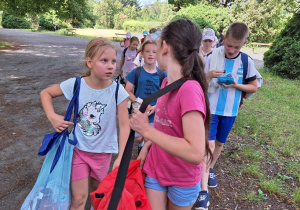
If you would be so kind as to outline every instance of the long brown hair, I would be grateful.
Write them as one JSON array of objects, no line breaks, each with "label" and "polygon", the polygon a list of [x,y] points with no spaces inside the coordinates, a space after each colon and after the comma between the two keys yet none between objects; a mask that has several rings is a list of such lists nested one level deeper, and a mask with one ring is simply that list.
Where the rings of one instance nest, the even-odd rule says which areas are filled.
[{"label": "long brown hair", "polygon": [[100,51],[101,52],[99,56],[101,56],[105,49],[109,48],[113,48],[116,52],[117,54],[117,51],[113,43],[106,39],[101,37],[99,37],[91,40],[87,45],[85,50],[84,59],[85,60],[84,64],[87,69],[87,71],[82,75],[85,76],[90,76],[91,74],[91,69],[88,68],[87,63],[88,59],[93,59],[96,54]]},{"label": "long brown hair", "polygon": [[212,161],[212,153],[209,147],[208,136],[211,116],[209,107],[209,103],[207,89],[208,91],[208,85],[205,74],[204,69],[204,64],[198,53],[201,44],[202,38],[202,34],[200,28],[195,24],[191,21],[186,19],[179,19],[170,23],[163,29],[161,37],[161,45],[163,40],[164,41],[171,46],[172,52],[176,60],[180,63],[182,67],[181,71],[184,78],[190,80],[194,80],[198,81],[201,86],[203,90],[205,99],[206,107],[206,119],[204,124],[205,126],[205,141],[206,155],[209,155],[209,161]]}]

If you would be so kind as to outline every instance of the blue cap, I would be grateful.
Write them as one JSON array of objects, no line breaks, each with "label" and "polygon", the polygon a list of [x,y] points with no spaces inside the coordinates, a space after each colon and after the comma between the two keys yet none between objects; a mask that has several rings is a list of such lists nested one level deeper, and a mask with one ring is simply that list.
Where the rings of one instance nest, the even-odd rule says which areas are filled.
[{"label": "blue cap", "polygon": [[148,35],[148,32],[147,31],[143,31],[143,35]]}]

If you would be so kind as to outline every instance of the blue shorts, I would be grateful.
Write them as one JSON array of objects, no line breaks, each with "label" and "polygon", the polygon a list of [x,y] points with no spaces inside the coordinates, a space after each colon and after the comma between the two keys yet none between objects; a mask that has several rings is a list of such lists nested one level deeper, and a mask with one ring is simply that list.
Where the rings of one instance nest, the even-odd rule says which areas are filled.
[{"label": "blue shorts", "polygon": [[212,114],[211,117],[210,127],[209,136],[209,140],[216,140],[222,143],[226,143],[227,138],[230,132],[235,121],[236,117],[232,117],[215,115]]},{"label": "blue shorts", "polygon": [[159,181],[147,175],[145,179],[145,187],[156,190],[161,191],[167,192],[167,196],[170,201],[176,205],[182,207],[189,206],[195,203],[198,197],[201,190],[201,182],[198,184],[192,187],[188,187],[168,186],[164,186],[160,185]]}]

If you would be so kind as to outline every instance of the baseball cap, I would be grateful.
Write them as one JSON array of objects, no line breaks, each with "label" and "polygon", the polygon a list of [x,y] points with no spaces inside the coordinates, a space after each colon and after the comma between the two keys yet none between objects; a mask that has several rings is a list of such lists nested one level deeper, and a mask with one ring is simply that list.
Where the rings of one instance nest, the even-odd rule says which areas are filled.
[{"label": "baseball cap", "polygon": [[144,35],[148,35],[148,32],[147,31],[143,31],[142,35],[143,34]]},{"label": "baseball cap", "polygon": [[131,33],[129,32],[126,33],[126,38],[131,38]]},{"label": "baseball cap", "polygon": [[210,40],[214,41],[215,34],[214,30],[210,28],[207,28],[203,30],[202,34],[203,36],[202,40]]}]

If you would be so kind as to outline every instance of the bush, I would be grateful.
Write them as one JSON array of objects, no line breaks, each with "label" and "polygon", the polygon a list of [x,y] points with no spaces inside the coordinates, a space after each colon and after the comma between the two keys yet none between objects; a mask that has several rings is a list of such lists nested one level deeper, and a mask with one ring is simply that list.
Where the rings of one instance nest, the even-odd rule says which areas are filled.
[{"label": "bush", "polygon": [[195,6],[190,6],[182,9],[171,19],[174,20],[184,18],[189,19],[196,23],[202,29],[207,28],[211,28],[215,30],[222,28],[222,29],[228,27],[232,21],[229,14],[229,10],[226,8],[216,8],[205,3],[202,3]]},{"label": "bush", "polygon": [[29,29],[31,25],[28,21],[21,17],[17,17],[3,12],[2,17],[2,25],[4,28],[19,29]]},{"label": "bush", "polygon": [[51,31],[55,31],[55,27],[54,20],[53,21],[54,17],[50,14],[49,13],[47,14],[43,14],[39,19],[39,24],[41,27],[43,29]]},{"label": "bush", "polygon": [[300,59],[299,61],[300,53],[300,30],[299,32],[300,24],[300,13],[296,13],[293,17],[275,40],[272,47],[264,54],[264,58],[265,66],[272,72],[285,78],[298,79],[300,78]]},{"label": "bush", "polygon": [[159,26],[163,27],[165,24],[166,23],[157,22],[152,21],[154,22],[137,21],[132,20],[128,21],[125,21],[123,24],[123,29],[126,31],[130,31],[141,32],[145,30],[149,31],[152,28],[157,28]]}]

